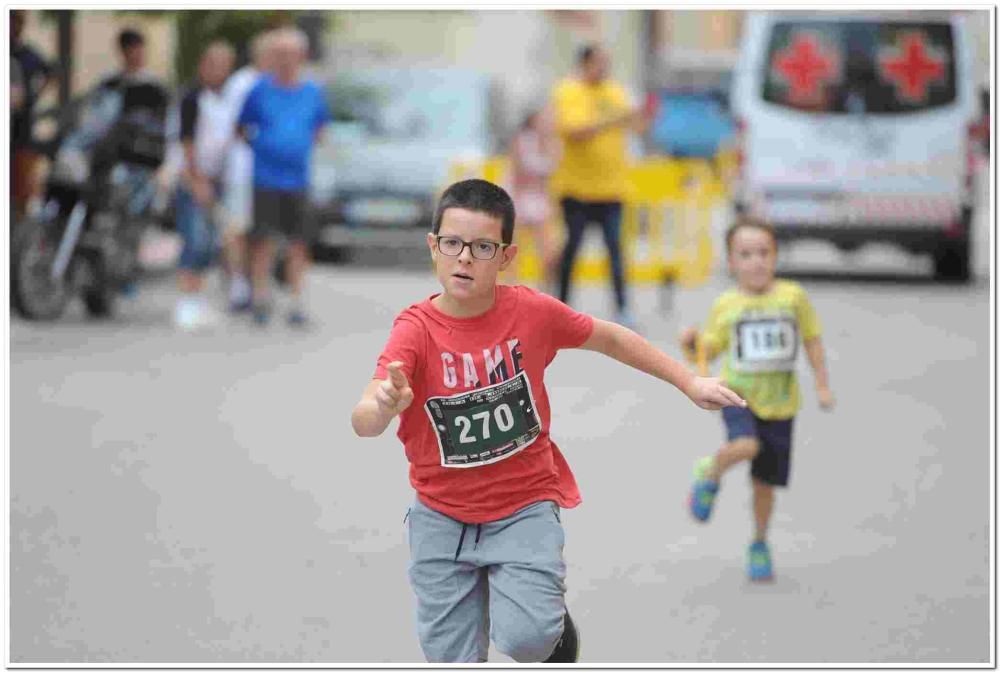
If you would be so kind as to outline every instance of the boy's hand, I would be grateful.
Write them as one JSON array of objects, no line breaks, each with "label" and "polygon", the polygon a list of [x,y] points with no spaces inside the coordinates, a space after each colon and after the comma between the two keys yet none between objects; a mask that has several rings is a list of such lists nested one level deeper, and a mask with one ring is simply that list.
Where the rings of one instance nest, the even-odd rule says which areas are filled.
[{"label": "boy's hand", "polygon": [[746,402],[741,397],[724,385],[719,378],[694,377],[687,393],[690,399],[701,408],[709,410],[718,410],[724,407],[733,406],[746,407]]},{"label": "boy's hand", "polygon": [[831,411],[835,405],[835,401],[832,393],[828,387],[818,387],[817,392],[820,408],[825,411]]},{"label": "boy's hand", "polygon": [[678,338],[681,347],[685,355],[690,361],[694,361],[695,357],[696,347],[698,335],[698,331],[696,327],[688,327],[681,332]]},{"label": "boy's hand", "polygon": [[376,401],[381,409],[393,415],[399,414],[412,403],[414,396],[413,392],[402,370],[402,362],[394,361],[387,366],[389,376],[379,386],[376,392]]}]

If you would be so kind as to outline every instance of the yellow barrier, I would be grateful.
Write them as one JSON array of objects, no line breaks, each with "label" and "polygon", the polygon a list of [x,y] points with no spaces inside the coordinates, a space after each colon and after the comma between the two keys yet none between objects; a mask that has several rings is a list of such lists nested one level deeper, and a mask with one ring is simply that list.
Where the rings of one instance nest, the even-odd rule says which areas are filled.
[{"label": "yellow barrier", "polygon": [[[720,178],[724,164],[721,156],[715,168],[705,160],[652,157],[635,164],[630,170],[630,193],[624,204],[621,238],[627,277],[634,284],[658,284],[674,282],[684,287],[698,286],[708,280],[712,270],[715,255],[710,232],[712,208],[726,197],[724,182]],[[481,162],[454,162],[449,171],[449,182],[476,177],[503,185],[508,168],[508,158],[498,155]],[[519,250],[516,273],[517,281],[536,282],[542,277],[540,260],[532,238],[515,231]],[[610,277],[610,263],[604,250],[599,255],[581,254],[574,267],[574,281],[583,283],[601,281]],[[564,234],[559,208],[553,207],[553,217],[546,225],[553,240],[562,241]]]}]

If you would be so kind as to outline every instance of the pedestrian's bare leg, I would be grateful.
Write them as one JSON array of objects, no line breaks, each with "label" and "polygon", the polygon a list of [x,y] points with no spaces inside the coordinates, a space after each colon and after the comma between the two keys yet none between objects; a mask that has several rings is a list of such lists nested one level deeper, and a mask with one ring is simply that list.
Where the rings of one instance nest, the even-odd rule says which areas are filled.
[{"label": "pedestrian's bare leg", "polygon": [[231,309],[238,310],[247,307],[251,297],[250,275],[247,238],[245,234],[233,228],[227,228],[224,234],[224,253],[223,257],[226,276],[228,283],[229,300]]},{"label": "pedestrian's bare leg", "polygon": [[753,488],[753,505],[755,524],[755,541],[765,541],[769,522],[773,511],[774,495],[774,487],[755,478],[752,480]]},{"label": "pedestrian's bare leg", "polygon": [[286,280],[293,298],[293,304],[298,305],[301,300],[305,274],[309,265],[309,255],[307,243],[301,241],[290,241],[286,263]]},{"label": "pedestrian's bare leg", "polygon": [[230,279],[239,274],[245,274],[246,270],[246,245],[243,235],[229,229],[224,235],[224,253],[225,269],[227,274]]},{"label": "pedestrian's bare leg", "polygon": [[550,261],[548,257],[548,248],[544,226],[544,222],[532,222],[530,226],[539,269],[539,277],[538,288],[547,288],[551,274]]},{"label": "pedestrian's bare leg", "polygon": [[543,222],[542,229],[542,233],[544,252],[542,256],[543,272],[544,277],[548,283],[552,283],[557,276],[557,272],[561,251],[559,248],[558,241],[549,227]]},{"label": "pedestrian's bare leg", "polygon": [[273,261],[274,243],[270,238],[254,238],[251,243],[251,265],[253,296],[253,301],[256,306],[261,306],[269,303],[269,278]]},{"label": "pedestrian's bare leg", "polygon": [[739,437],[732,441],[725,443],[714,457],[713,464],[706,476],[710,480],[717,482],[721,480],[722,475],[731,467],[743,461],[754,460],[759,450],[759,443],[757,439],[750,437]]},{"label": "pedestrian's bare leg", "polygon": [[[531,245],[537,259],[539,268],[539,279],[537,285],[540,288],[545,287],[546,277],[546,271],[543,258],[544,244],[540,231],[536,222],[522,219],[517,221],[516,230],[522,233],[520,235],[528,237],[531,241]],[[519,282],[525,282],[520,273],[521,267],[517,261],[509,269],[510,277]]]},{"label": "pedestrian's bare leg", "polygon": [[204,284],[204,277],[200,274],[194,271],[187,269],[180,269],[178,272],[178,289],[184,294],[196,294],[202,291]]}]

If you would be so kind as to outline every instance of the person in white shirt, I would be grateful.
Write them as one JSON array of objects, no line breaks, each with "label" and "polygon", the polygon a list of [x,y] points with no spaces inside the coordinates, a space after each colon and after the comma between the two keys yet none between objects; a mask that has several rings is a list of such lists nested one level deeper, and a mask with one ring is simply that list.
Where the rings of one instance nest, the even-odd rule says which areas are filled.
[{"label": "person in white shirt", "polygon": [[176,205],[177,228],[184,242],[179,262],[178,287],[181,293],[175,312],[175,322],[180,329],[189,331],[208,326],[215,321],[203,295],[205,273],[214,262],[218,247],[218,233],[216,229],[226,155],[233,139],[232,120],[229,103],[224,95],[223,86],[232,70],[236,54],[227,42],[214,42],[206,48],[199,63],[199,84],[183,97],[180,104],[180,138],[184,157],[180,183],[178,187]]},{"label": "person in white shirt", "polygon": [[231,123],[233,138],[227,154],[224,176],[225,194],[223,202],[224,215],[223,228],[224,262],[229,278],[229,293],[230,309],[235,312],[248,309],[251,304],[251,289],[248,277],[248,268],[246,234],[252,221],[253,181],[253,156],[251,148],[236,132],[237,118],[248,95],[263,73],[273,70],[273,32],[265,32],[256,36],[251,45],[251,62],[234,73],[226,82],[224,92],[232,111]]}]

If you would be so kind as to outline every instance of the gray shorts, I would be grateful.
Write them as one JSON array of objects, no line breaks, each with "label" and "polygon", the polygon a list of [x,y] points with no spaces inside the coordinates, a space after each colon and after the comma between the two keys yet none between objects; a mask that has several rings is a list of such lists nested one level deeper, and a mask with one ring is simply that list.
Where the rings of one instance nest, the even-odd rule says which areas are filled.
[{"label": "gray shorts", "polygon": [[251,239],[265,239],[282,235],[293,241],[309,241],[311,237],[311,229],[306,192],[274,190],[255,187],[253,197],[253,223],[248,234]]},{"label": "gray shorts", "polygon": [[417,499],[408,516],[410,553],[409,577],[416,596],[418,637],[426,660],[430,662],[486,662],[490,638],[499,650],[518,662],[542,662],[550,656],[563,632],[566,568],[562,555],[565,538],[558,507],[552,500],[533,503],[504,519],[482,524],[464,524],[429,508]]}]

